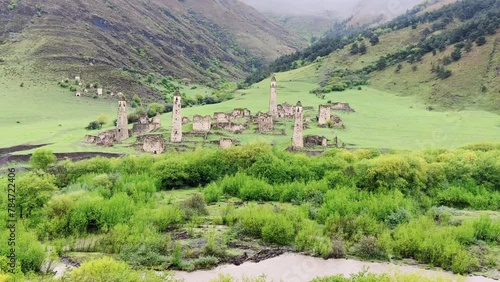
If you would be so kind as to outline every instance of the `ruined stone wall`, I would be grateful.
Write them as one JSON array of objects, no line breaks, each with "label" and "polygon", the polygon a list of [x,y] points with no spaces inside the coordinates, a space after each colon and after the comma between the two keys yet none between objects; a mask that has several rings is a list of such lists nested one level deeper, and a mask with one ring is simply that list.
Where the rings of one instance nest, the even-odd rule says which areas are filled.
[{"label": "ruined stone wall", "polygon": [[195,115],[193,118],[193,131],[200,132],[209,132],[211,128],[212,118],[209,116],[205,116]]},{"label": "ruined stone wall", "polygon": [[157,126],[161,127],[161,117],[160,113],[158,113],[151,119],[151,123],[155,125],[159,125]]},{"label": "ruined stone wall", "polygon": [[130,137],[129,135],[128,124],[128,120],[127,105],[126,101],[118,101],[117,127],[116,130],[117,132],[116,137],[116,141],[121,141]]},{"label": "ruined stone wall", "polygon": [[259,113],[258,118],[257,116],[258,128],[258,132],[261,133],[266,133],[273,132],[274,128],[274,123],[273,116],[270,114],[265,114]]},{"label": "ruined stone wall", "polygon": [[189,118],[185,117],[183,117],[182,120],[182,124],[189,124],[191,122]]},{"label": "ruined stone wall", "polygon": [[231,133],[240,134],[244,131],[248,129],[248,124],[225,123],[216,123],[212,124],[212,126],[213,129],[224,130],[231,132]]},{"label": "ruined stone wall", "polygon": [[172,143],[178,143],[182,142],[182,124],[181,103],[181,98],[180,94],[177,90],[175,94],[174,93],[173,103],[172,120],[171,139],[170,139]]},{"label": "ruined stone wall", "polygon": [[114,130],[110,130],[99,133],[97,136],[89,135],[85,135],[85,140],[86,142],[95,144],[95,145],[107,147],[111,146],[117,141],[118,131],[117,129],[112,129]]},{"label": "ruined stone wall", "polygon": [[278,118],[293,119],[295,118],[295,107],[289,104],[285,103],[283,104],[279,104],[277,107],[277,112]]},{"label": "ruined stone wall", "polygon": [[245,108],[243,109],[234,109],[231,114],[232,119],[243,118],[247,118],[251,117],[251,111]]},{"label": "ruined stone wall", "polygon": [[215,122],[220,123],[230,123],[232,119],[231,115],[221,112],[217,112],[215,113],[214,114],[214,118]]},{"label": "ruined stone wall", "polygon": [[157,114],[156,116],[151,119],[148,119],[147,115],[141,115],[139,119],[139,122],[133,125],[132,132],[135,135],[139,135],[146,134],[152,132],[161,128],[161,118],[160,114]]},{"label": "ruined stone wall", "polygon": [[163,136],[161,135],[146,135],[138,137],[137,141],[142,144],[142,151],[147,152],[155,154],[160,154],[164,152],[166,148],[166,144]]},{"label": "ruined stone wall", "polygon": [[274,117],[278,117],[277,98],[277,85],[276,78],[273,76],[271,80],[270,99],[269,110],[269,114]]},{"label": "ruined stone wall", "polygon": [[345,128],[345,126],[343,122],[340,117],[336,115],[332,115],[330,119],[332,122],[333,127],[336,128]]},{"label": "ruined stone wall", "polygon": [[331,120],[331,110],[330,106],[326,105],[321,105],[319,106],[318,121],[318,125],[321,126],[326,126],[329,120]]},{"label": "ruined stone wall", "polygon": [[337,111],[354,112],[356,111],[354,109],[350,107],[349,103],[345,103],[335,102],[336,103],[332,103],[331,108],[332,110]]},{"label": "ruined stone wall", "polygon": [[328,146],[328,142],[327,138],[323,136],[312,135],[308,135],[304,137],[304,146],[308,147],[321,146],[326,147]]},{"label": "ruined stone wall", "polygon": [[228,148],[234,146],[234,140],[229,138],[221,138],[219,141],[219,147],[222,149]]},{"label": "ruined stone wall", "polygon": [[304,147],[303,132],[303,110],[301,102],[299,101],[296,106],[295,109],[295,120],[293,136],[292,141],[292,148],[295,149],[301,149]]}]

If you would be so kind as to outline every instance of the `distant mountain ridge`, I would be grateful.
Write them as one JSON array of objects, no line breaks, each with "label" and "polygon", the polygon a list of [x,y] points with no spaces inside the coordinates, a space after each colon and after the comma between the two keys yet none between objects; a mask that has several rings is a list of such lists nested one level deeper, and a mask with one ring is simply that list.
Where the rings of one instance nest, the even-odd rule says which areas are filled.
[{"label": "distant mountain ridge", "polygon": [[7,63],[17,60],[32,64],[36,71],[43,71],[45,75],[57,77],[79,73],[86,77],[110,83],[125,83],[131,87],[142,88],[133,84],[129,75],[155,73],[188,79],[211,85],[221,79],[233,80],[244,77],[251,69],[272,61],[280,55],[289,54],[306,46],[304,41],[297,38],[256,10],[237,0],[200,1],[196,0],[146,0],[142,1],[120,0],[76,0],[72,1],[54,0],[0,0],[0,57]]}]

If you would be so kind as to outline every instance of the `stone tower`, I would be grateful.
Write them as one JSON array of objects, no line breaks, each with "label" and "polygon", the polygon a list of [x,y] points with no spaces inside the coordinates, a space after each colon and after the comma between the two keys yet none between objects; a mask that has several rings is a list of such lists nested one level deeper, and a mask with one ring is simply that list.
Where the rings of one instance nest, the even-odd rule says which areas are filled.
[{"label": "stone tower", "polygon": [[331,120],[331,107],[328,105],[320,105],[319,108],[318,120],[318,124],[321,126],[323,126],[327,125],[328,121]]},{"label": "stone tower", "polygon": [[269,109],[269,114],[273,117],[278,117],[277,104],[277,84],[275,76],[273,76],[271,80],[270,100]]},{"label": "stone tower", "polygon": [[182,124],[181,103],[181,97],[179,91],[177,90],[174,95],[173,102],[172,123],[171,138],[171,142],[174,143],[178,143],[182,142]]},{"label": "stone tower", "polygon": [[116,141],[121,141],[125,139],[129,138],[128,123],[127,104],[123,96],[118,103],[117,128],[116,129]]},{"label": "stone tower", "polygon": [[303,149],[304,147],[303,134],[303,108],[301,103],[299,100],[296,105],[294,109],[295,115],[295,122],[293,135],[292,142],[292,148],[295,149]]}]

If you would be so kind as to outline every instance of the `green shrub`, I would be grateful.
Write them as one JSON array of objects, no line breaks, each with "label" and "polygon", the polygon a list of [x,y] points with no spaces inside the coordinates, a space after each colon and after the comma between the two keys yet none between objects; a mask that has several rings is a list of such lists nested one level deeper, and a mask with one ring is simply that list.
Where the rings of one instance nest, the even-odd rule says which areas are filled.
[{"label": "green shrub", "polygon": [[294,238],[294,228],[292,223],[283,215],[279,214],[275,214],[268,220],[262,228],[262,237],[264,241],[280,245],[286,245],[290,243]]},{"label": "green shrub", "polygon": [[240,189],[239,197],[243,200],[248,201],[269,201],[273,200],[273,192],[272,186],[261,180],[255,179],[250,179],[244,183],[244,184]]},{"label": "green shrub", "polygon": [[113,259],[105,256],[104,258],[85,262],[79,267],[64,275],[63,280],[87,282],[116,282],[120,281],[127,282],[135,282],[146,281],[150,282],[171,281],[176,281],[169,274],[168,277],[161,277],[150,271],[134,271],[124,262],[118,262]]},{"label": "green shrub", "polygon": [[183,210],[175,206],[169,206],[163,206],[153,210],[145,209],[137,213],[135,218],[134,218],[133,222],[139,221],[144,223],[149,222],[160,232],[167,231],[169,228],[174,227],[184,222],[185,215]]},{"label": "green shrub", "polygon": [[306,221],[302,226],[301,230],[297,234],[295,238],[295,247],[299,252],[313,253],[314,246],[313,243],[315,239],[321,235],[320,230],[315,222],[311,221]]},{"label": "green shrub", "polygon": [[500,243],[500,223],[494,223],[489,216],[483,214],[480,218],[473,222],[474,234],[475,238],[479,240],[498,242]]},{"label": "green shrub", "polygon": [[45,170],[49,165],[56,162],[57,158],[54,153],[50,150],[46,149],[38,149],[36,150],[35,150],[30,158],[30,163],[34,169],[35,168]]},{"label": "green shrub", "polygon": [[146,266],[148,267],[159,266],[167,262],[167,257],[160,254],[157,249],[153,246],[144,243],[137,245],[124,245],[119,254],[119,258],[127,262],[131,265],[137,267]]},{"label": "green shrub", "polygon": [[381,247],[378,242],[377,238],[373,236],[363,236],[355,246],[355,254],[363,258],[367,259],[371,259],[384,258],[385,254],[384,250]]},{"label": "green shrub", "polygon": [[207,239],[206,245],[204,247],[204,254],[209,256],[213,256],[224,257],[225,255],[226,250],[227,246],[224,243],[223,239],[218,236],[217,231],[213,228],[212,228],[206,232],[205,238]]},{"label": "green shrub", "polygon": [[315,255],[319,256],[325,259],[327,259],[331,257],[333,252],[333,244],[330,238],[324,237],[316,237],[314,241],[314,249]]},{"label": "green shrub", "polygon": [[209,269],[215,267],[219,263],[219,259],[215,257],[211,256],[205,256],[196,259],[192,261],[193,264],[195,269]]},{"label": "green shrub", "polygon": [[261,238],[262,233],[262,229],[270,219],[272,215],[272,211],[267,207],[260,207],[256,205],[252,204],[238,210],[237,219],[243,234]]},{"label": "green shrub", "polygon": [[374,159],[360,161],[355,165],[355,169],[357,177],[357,181],[356,185],[361,188],[373,191],[379,188],[399,189],[400,191],[413,192],[425,189],[427,180],[427,169],[425,160],[416,156],[392,155],[383,155]]},{"label": "green shrub", "polygon": [[209,203],[214,203],[219,202],[219,201],[222,197],[224,193],[223,194],[223,189],[216,183],[211,183],[203,189],[203,193],[206,201]]},{"label": "green shrub", "polygon": [[332,241],[332,256],[337,259],[346,257],[346,248],[344,240],[343,240],[340,238],[334,238]]},{"label": "green shrub", "polygon": [[199,193],[194,193],[191,197],[181,203],[181,206],[184,211],[185,215],[189,218],[195,215],[208,215],[208,212],[206,203],[203,194]]}]

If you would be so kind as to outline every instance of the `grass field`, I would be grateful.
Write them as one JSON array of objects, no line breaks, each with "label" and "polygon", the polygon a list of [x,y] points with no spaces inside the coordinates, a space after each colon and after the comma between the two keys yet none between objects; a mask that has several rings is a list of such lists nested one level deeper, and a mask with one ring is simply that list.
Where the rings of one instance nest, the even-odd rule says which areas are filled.
[{"label": "grass field", "polygon": [[[364,148],[415,149],[438,147],[456,147],[478,142],[495,142],[500,140],[500,115],[483,111],[428,111],[426,105],[413,97],[402,97],[363,86],[363,90],[352,90],[327,94],[323,100],[308,92],[317,86],[318,74],[315,64],[304,68],[277,74],[279,103],[287,102],[293,104],[300,100],[304,106],[314,107],[313,111],[306,112],[314,121],[318,105],[333,102],[348,102],[356,113],[338,113],[347,126],[346,130],[318,128],[313,122],[304,134],[323,135],[330,139],[337,136],[350,147]],[[46,84],[31,85],[26,82],[24,87],[19,87],[21,80],[0,81],[1,88],[0,97],[2,101],[2,111],[0,115],[0,129],[2,133],[0,140],[0,148],[27,143],[35,144],[44,143],[54,143],[48,147],[57,152],[86,151],[100,151],[133,153],[131,146],[133,139],[111,148],[101,148],[83,142],[84,135],[90,133],[83,128],[101,113],[106,114],[111,122],[116,117],[116,101],[111,99],[75,98],[69,90]],[[265,80],[247,89],[238,91],[233,100],[218,104],[186,108],[182,110],[182,115],[191,118],[194,114],[209,115],[219,111],[230,111],[235,108],[247,107],[254,114],[268,109],[269,80]],[[283,149],[289,146],[292,132],[291,122],[285,122],[287,136],[271,135],[259,135],[250,130],[246,134],[240,135],[226,134],[238,139],[243,144],[259,141],[264,141],[272,143]],[[162,115],[162,124],[168,133],[170,129],[171,113]]]}]

